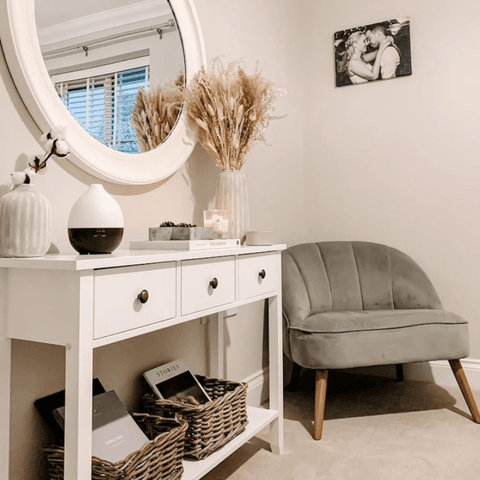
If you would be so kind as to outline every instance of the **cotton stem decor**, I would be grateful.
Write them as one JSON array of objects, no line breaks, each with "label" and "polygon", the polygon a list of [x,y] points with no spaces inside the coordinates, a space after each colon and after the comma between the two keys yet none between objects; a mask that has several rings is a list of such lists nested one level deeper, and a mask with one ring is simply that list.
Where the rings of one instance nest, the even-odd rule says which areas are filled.
[{"label": "cotton stem decor", "polygon": [[45,172],[48,166],[47,162],[52,156],[56,156],[58,158],[66,158],[69,154],[69,148],[66,142],[66,127],[54,127],[52,130],[40,137],[40,141],[43,143],[44,153],[40,156],[37,155],[29,157],[28,166],[25,170],[16,172],[11,175],[13,184],[16,185],[27,184],[31,184],[34,177],[39,173]]},{"label": "cotton stem decor", "polygon": [[167,82],[163,85],[152,86],[146,89],[139,87],[135,103],[131,113],[131,119],[130,124],[135,131],[140,153],[153,149],[162,143],[168,136],[175,125],[181,110],[184,98],[184,75],[180,74],[174,82]]},{"label": "cotton stem decor", "polygon": [[13,189],[0,198],[0,257],[36,257],[44,255],[49,249],[51,242],[51,222],[52,216],[50,202],[36,188],[32,181],[37,174],[45,172],[48,166],[48,160],[53,156],[64,158],[69,155],[69,148],[66,142],[66,129],[62,127],[55,127],[49,132],[41,136],[44,151],[42,155],[29,157],[28,167],[24,170],[15,172],[11,175],[13,185]]},{"label": "cotton stem decor", "polygon": [[265,141],[264,132],[271,120],[281,118],[272,115],[274,109],[273,105],[275,101],[284,91],[268,80],[264,78],[258,68],[253,74],[248,74],[239,62],[232,62],[225,69],[220,59],[215,59],[209,71],[204,68],[196,75],[186,91],[186,105],[188,118],[199,127],[199,141],[203,147],[213,158],[218,166],[222,171],[231,170],[240,170],[244,164],[246,155],[253,145],[261,141]]}]

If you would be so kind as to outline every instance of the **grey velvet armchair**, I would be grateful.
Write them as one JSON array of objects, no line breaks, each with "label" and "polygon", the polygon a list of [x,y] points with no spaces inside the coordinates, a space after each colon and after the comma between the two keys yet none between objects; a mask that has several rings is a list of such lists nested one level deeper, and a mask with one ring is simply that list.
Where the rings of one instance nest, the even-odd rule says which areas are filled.
[{"label": "grey velvet armchair", "polygon": [[469,355],[468,325],[466,320],[455,314],[443,310],[440,300],[431,282],[425,273],[410,257],[395,249],[384,245],[366,242],[340,242],[303,243],[283,251],[283,285],[284,349],[286,354],[294,363],[292,384],[301,367],[316,370],[316,385],[314,419],[314,438],[320,440],[322,435],[328,371],[334,369],[391,364],[399,366],[405,363],[435,360],[448,360],[475,422],[480,424],[480,414],[459,360]]}]

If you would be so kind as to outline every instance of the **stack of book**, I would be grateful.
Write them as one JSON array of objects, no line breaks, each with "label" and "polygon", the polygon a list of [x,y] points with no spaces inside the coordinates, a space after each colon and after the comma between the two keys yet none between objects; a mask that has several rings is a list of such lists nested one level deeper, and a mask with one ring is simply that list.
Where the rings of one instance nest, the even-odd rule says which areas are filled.
[{"label": "stack of book", "polygon": [[130,250],[174,250],[193,251],[214,249],[221,248],[231,248],[239,246],[241,244],[239,239],[215,239],[207,240],[202,239],[198,240],[155,240],[133,241],[130,242]]}]

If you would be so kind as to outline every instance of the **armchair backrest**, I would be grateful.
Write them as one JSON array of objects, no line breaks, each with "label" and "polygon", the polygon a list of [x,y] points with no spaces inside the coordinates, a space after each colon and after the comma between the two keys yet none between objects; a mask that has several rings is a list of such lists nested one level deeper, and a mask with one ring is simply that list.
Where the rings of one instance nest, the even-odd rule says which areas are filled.
[{"label": "armchair backrest", "polygon": [[291,326],[297,324],[312,314],[335,311],[351,311],[389,309],[442,309],[440,300],[431,282],[423,270],[410,257],[396,249],[380,244],[365,242],[331,241],[333,242],[307,243],[293,246],[284,251],[282,256],[283,290],[283,310]]}]

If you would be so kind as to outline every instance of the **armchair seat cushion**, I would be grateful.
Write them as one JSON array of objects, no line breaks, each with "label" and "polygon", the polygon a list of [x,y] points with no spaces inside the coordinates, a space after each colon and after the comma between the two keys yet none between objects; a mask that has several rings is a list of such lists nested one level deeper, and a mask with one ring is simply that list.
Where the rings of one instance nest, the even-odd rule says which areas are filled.
[{"label": "armchair seat cushion", "polygon": [[290,356],[297,363],[305,368],[324,369],[350,368],[354,367],[403,363],[443,359],[455,359],[467,357],[469,353],[468,322],[459,316],[441,309],[389,309],[385,310],[333,311],[313,314],[294,325],[288,327],[288,343],[290,347]]}]

